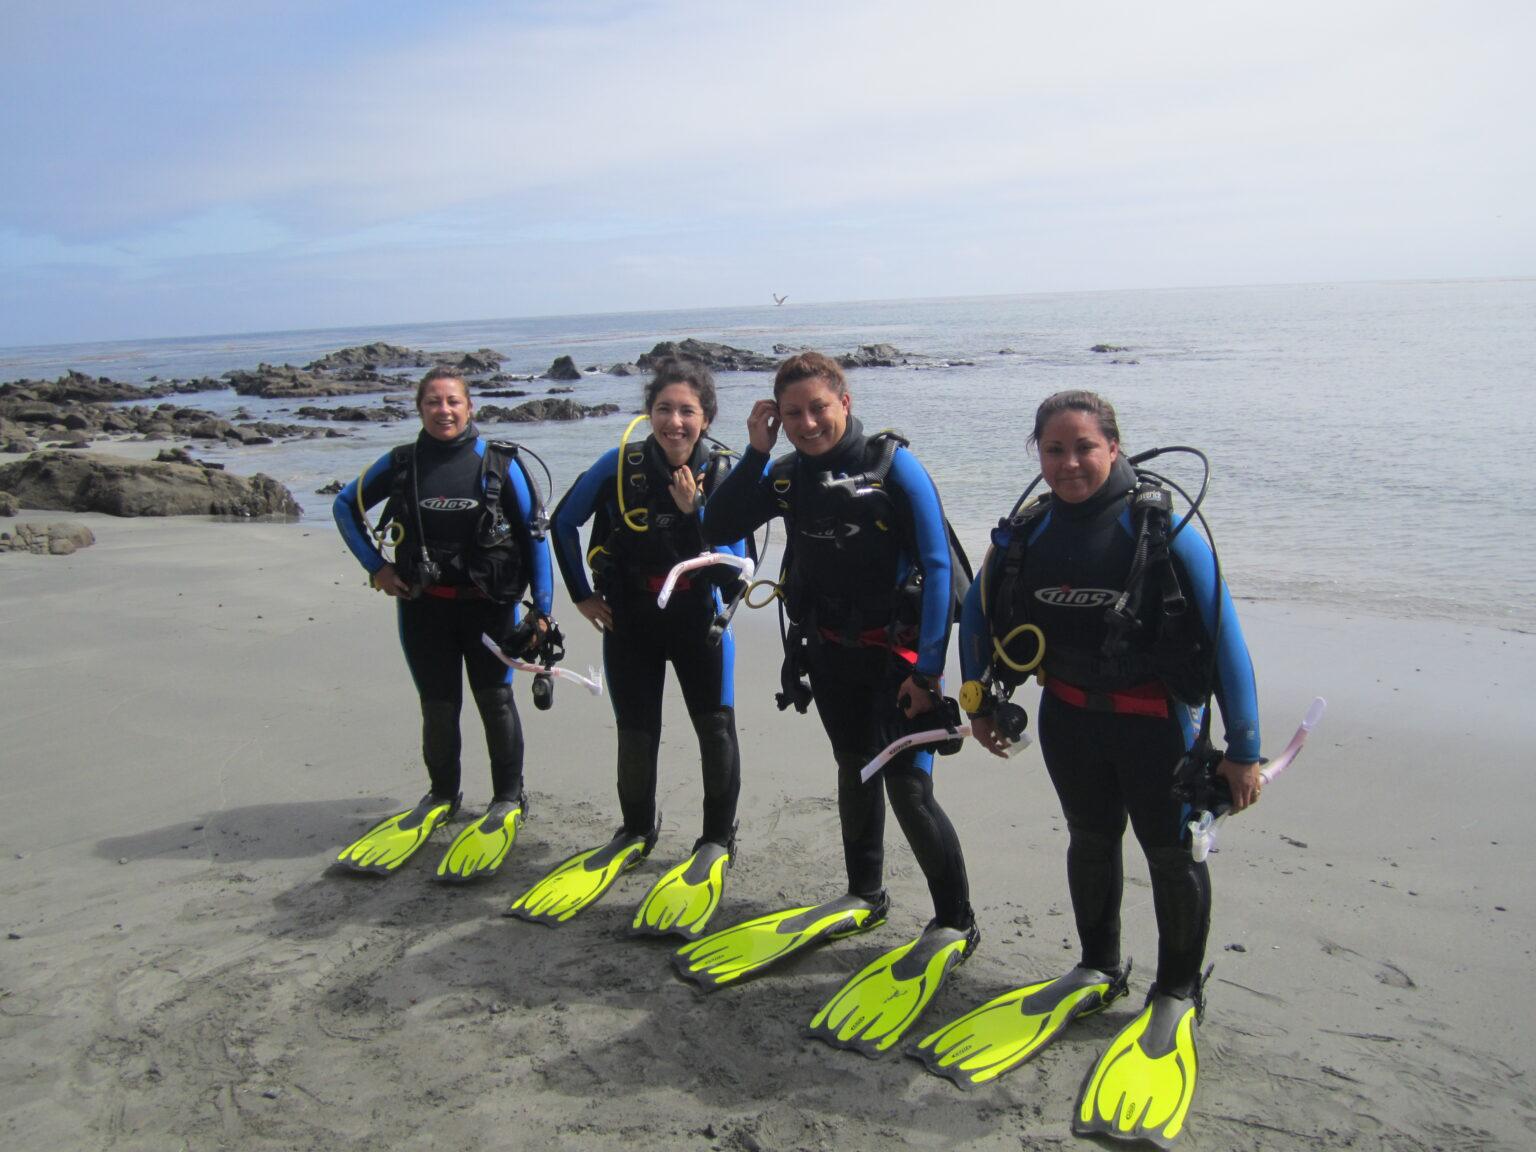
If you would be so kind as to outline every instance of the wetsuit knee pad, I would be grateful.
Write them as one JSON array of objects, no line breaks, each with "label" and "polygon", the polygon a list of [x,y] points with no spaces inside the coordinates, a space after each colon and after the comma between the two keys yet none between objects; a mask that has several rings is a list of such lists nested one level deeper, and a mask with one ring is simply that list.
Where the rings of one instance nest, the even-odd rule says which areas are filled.
[{"label": "wetsuit knee pad", "polygon": [[1199,867],[1193,859],[1188,846],[1160,846],[1144,848],[1150,873],[1154,879],[1162,877],[1179,880],[1190,877]]},{"label": "wetsuit knee pad", "polygon": [[510,684],[498,684],[490,687],[474,690],[473,696],[482,715],[490,715],[513,708],[512,688]]},{"label": "wetsuit knee pad", "polygon": [[886,791],[894,810],[898,812],[922,812],[931,805],[933,795],[932,776],[913,765],[899,766],[889,764],[883,774]]},{"label": "wetsuit knee pad", "polygon": [[718,708],[692,713],[690,719],[699,738],[730,738],[734,736],[734,708]]},{"label": "wetsuit knee pad", "polygon": [[1069,850],[1084,860],[1109,860],[1118,858],[1121,839],[1120,835],[1115,835],[1069,823]]}]

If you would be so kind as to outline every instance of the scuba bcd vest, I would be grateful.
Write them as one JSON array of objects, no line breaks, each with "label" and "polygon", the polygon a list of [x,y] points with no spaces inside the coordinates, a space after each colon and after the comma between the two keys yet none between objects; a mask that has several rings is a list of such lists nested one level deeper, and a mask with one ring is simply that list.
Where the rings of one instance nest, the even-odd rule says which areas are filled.
[{"label": "scuba bcd vest", "polygon": [[[1093,611],[1103,599],[1103,639],[1096,652],[1045,643],[1044,672],[1080,688],[1116,691],[1159,679],[1175,699],[1195,707],[1208,701],[1214,682],[1214,646],[1185,594],[1171,556],[1170,541],[1198,511],[1198,498],[1176,528],[1173,524],[1171,495],[1160,476],[1136,468],[1135,485],[1120,497],[1129,505],[1133,545],[1132,558],[1120,591],[1111,594],[1101,589],[1060,590],[1065,603],[1075,596],[1093,597],[1093,606],[1077,610]],[[1008,637],[1030,622],[1032,589],[1024,574],[1029,543],[1055,505],[1052,496],[1044,495],[1001,520],[992,536],[997,553],[989,558],[983,578],[983,607],[992,642]],[[991,659],[991,678],[1009,692],[1028,678],[1000,658],[994,647]],[[1018,642],[1033,651],[1037,640],[1026,637]],[[1131,467],[1156,453],[1131,458]]]},{"label": "scuba bcd vest", "polygon": [[[480,456],[477,489],[480,509],[479,521],[467,545],[428,541],[423,523],[416,443],[397,446],[391,453],[391,492],[381,518],[381,527],[392,522],[399,524],[403,534],[395,549],[395,567],[405,581],[417,587],[444,584],[472,585],[495,603],[520,599],[529,584],[532,544],[544,539],[548,523],[538,485],[520,455],[526,450],[516,443],[487,441]],[[508,521],[501,503],[507,468],[514,462],[521,471],[529,491],[532,512],[529,532],[522,532]]]},{"label": "scuba bcd vest", "polygon": [[[861,471],[835,478],[826,470],[814,476],[798,452],[775,460],[768,473],[769,490],[786,523],[786,540],[779,580],[781,592],[781,633],[785,654],[776,701],[781,711],[792,705],[804,714],[812,698],[804,677],[806,657],[830,633],[845,643],[858,643],[867,632],[884,628],[891,641],[899,629],[916,630],[920,624],[924,574],[916,559],[915,533],[910,514],[884,487],[898,449],[910,443],[895,431],[884,431],[865,439]],[[943,521],[950,549],[951,620],[957,620],[972,577],[972,568],[947,517]],[[903,554],[908,560],[906,575],[897,583]]]},{"label": "scuba bcd vest", "polygon": [[[668,491],[671,469],[652,437],[638,443],[621,443],[616,468],[617,504],[612,509],[605,500],[596,509],[587,557],[596,592],[612,595],[622,580],[641,581],[665,574],[677,563],[705,550],[697,516],[680,512]],[[705,450],[702,437],[688,466],[704,473],[699,485],[706,499],[729,471],[729,457],[736,453],[720,442],[711,440],[713,447]],[[710,580],[715,568],[693,574],[695,580]]]},{"label": "scuba bcd vest", "polygon": [[[869,627],[894,624],[916,626],[919,621],[924,574],[918,564],[911,516],[884,488],[898,448],[909,447],[909,440],[889,429],[866,438],[862,471],[836,478],[824,471],[811,480],[805,462],[797,452],[777,459],[769,470],[769,489],[788,527],[780,581],[791,618],[798,619],[815,610],[822,625],[856,631]],[[943,523],[950,543],[952,620],[956,621],[972,578],[972,568],[947,516]],[[905,578],[899,586],[893,580],[903,553],[909,561]]]}]

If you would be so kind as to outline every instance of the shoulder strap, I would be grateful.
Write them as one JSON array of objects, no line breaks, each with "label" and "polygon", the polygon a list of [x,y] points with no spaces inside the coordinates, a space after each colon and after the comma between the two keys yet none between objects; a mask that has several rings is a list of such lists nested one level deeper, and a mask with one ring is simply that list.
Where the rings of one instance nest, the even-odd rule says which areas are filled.
[{"label": "shoulder strap", "polygon": [[1172,500],[1169,491],[1154,480],[1138,474],[1138,484],[1131,496],[1130,512],[1135,541],[1132,563],[1122,591],[1105,612],[1107,630],[1103,650],[1107,656],[1118,652],[1126,635],[1137,628],[1149,572],[1168,563],[1168,539],[1171,522]]},{"label": "shoulder strap", "polygon": [[798,476],[798,454],[790,453],[773,461],[768,472],[770,492],[782,514],[788,519],[792,516],[795,497],[795,481]]},{"label": "shoulder strap", "polygon": [[530,502],[529,528],[532,539],[536,541],[544,539],[549,523],[543,496],[534,476],[523,459],[521,446],[515,442],[487,441],[482,459],[482,488],[485,502],[495,516],[503,515],[501,507],[503,476],[509,464],[516,464],[523,476],[529,492]]},{"label": "shoulder strap", "polygon": [[984,614],[989,620],[994,618],[997,604],[1011,602],[1014,584],[1022,572],[1029,536],[1051,508],[1051,495],[1043,494],[1016,513],[999,521],[996,532],[1008,532],[1008,541],[1001,551],[996,562],[995,580],[988,589],[984,572]]}]

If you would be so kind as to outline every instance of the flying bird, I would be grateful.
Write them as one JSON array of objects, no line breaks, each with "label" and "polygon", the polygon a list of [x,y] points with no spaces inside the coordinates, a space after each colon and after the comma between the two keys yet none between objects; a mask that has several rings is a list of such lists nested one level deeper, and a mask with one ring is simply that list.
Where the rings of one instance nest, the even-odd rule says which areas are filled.
[{"label": "flying bird", "polygon": [[780,296],[776,294],[772,294],[776,305],[780,306],[788,299],[788,295]]}]

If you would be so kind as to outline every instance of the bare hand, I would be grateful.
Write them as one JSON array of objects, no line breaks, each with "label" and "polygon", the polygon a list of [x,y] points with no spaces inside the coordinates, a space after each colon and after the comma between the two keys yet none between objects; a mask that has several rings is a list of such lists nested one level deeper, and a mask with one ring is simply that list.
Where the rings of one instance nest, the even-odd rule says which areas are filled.
[{"label": "bare hand", "polygon": [[749,414],[747,423],[751,447],[764,454],[769,454],[776,443],[781,423],[776,401],[771,399],[764,399],[755,402]]},{"label": "bare hand", "polygon": [[977,715],[969,717],[972,736],[978,743],[996,756],[1006,758],[1013,743],[1005,737],[995,723],[995,715]]},{"label": "bare hand", "polygon": [[699,483],[701,477],[696,477],[691,468],[685,465],[673,470],[668,490],[679,510],[685,514],[695,513],[702,500],[702,490]]},{"label": "bare hand", "polygon": [[392,597],[401,598],[409,598],[411,593],[411,586],[400,577],[393,565],[387,563],[371,576],[371,581],[374,587]]},{"label": "bare hand", "polygon": [[1226,780],[1232,797],[1232,812],[1240,812],[1258,800],[1262,786],[1260,775],[1261,765],[1257,762],[1246,765],[1238,764],[1224,757],[1217,767],[1217,774]]},{"label": "bare hand", "polygon": [[935,707],[935,701],[928,689],[918,686],[912,677],[907,677],[898,690],[897,702],[906,717],[910,719],[916,716],[932,711]]},{"label": "bare hand", "polygon": [[600,631],[611,631],[613,627],[613,616],[611,607],[602,596],[595,594],[575,605],[579,612]]}]

